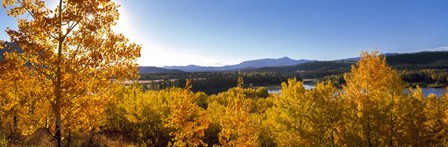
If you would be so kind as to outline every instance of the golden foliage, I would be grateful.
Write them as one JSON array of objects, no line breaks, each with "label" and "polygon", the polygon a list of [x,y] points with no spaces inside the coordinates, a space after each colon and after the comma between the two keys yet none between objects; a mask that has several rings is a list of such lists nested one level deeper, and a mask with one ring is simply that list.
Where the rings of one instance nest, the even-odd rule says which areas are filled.
[{"label": "golden foliage", "polygon": [[[125,87],[123,86],[116,91],[116,101],[111,105],[116,114],[108,116],[115,118],[108,122],[113,131],[127,132],[127,131],[133,134],[132,136],[135,141],[143,145],[156,146],[197,146],[206,145],[202,140],[205,131],[208,127],[209,119],[205,110],[196,103],[197,98],[194,93],[192,93],[188,87],[185,89],[175,88],[171,88],[159,91],[151,91],[143,92],[140,88],[135,86]],[[118,120],[121,116],[126,120]],[[122,130],[122,128],[129,128],[126,130]]]},{"label": "golden foliage", "polygon": [[[108,103],[109,97],[107,92],[113,84],[112,80],[120,81],[127,78],[134,78],[137,74],[136,58],[140,56],[140,46],[131,42],[121,34],[114,33],[112,29],[119,17],[118,6],[115,2],[108,0],[92,0],[76,1],[60,0],[56,8],[52,9],[46,8],[44,0],[24,0],[20,1],[10,0],[3,0],[2,5],[7,11],[8,15],[16,18],[18,23],[18,30],[7,29],[6,31],[17,48],[11,50],[16,53],[15,59],[27,64],[33,71],[33,77],[42,83],[41,92],[46,93],[35,97],[43,99],[37,105],[38,107],[49,106],[45,112],[53,115],[46,116],[45,128],[51,128],[59,146],[61,146],[63,131],[69,130],[74,131],[98,131],[98,127],[104,115],[104,106]],[[24,19],[20,16],[26,13],[32,18]],[[18,52],[18,48],[24,51]]]},{"label": "golden foliage", "polygon": [[[0,141],[3,146],[7,136],[28,135],[39,129],[44,129],[56,138],[58,146],[62,146],[62,140],[66,137],[68,146],[71,133],[100,132],[107,135],[119,134],[119,138],[144,146],[318,146],[443,146],[447,144],[448,136],[448,94],[438,97],[432,94],[425,98],[421,88],[409,89],[407,94],[403,93],[405,86],[397,71],[388,66],[384,57],[377,52],[362,52],[360,61],[344,77],[347,83],[339,90],[329,82],[318,83],[312,90],[306,90],[303,83],[294,79],[290,79],[281,85],[281,94],[269,94],[266,89],[255,89],[244,88],[242,77],[238,77],[238,86],[227,91],[209,96],[201,92],[193,93],[188,80],[186,89],[170,88],[158,91],[144,91],[137,85],[120,85],[121,81],[138,77],[136,60],[140,55],[140,46],[129,41],[124,35],[112,32],[112,27],[119,18],[118,5],[110,0],[61,0],[57,8],[47,9],[43,0],[2,0],[2,6],[7,9],[8,15],[17,18],[18,30],[6,30],[13,45],[6,45],[0,40],[0,48],[7,47],[0,65]],[[28,13],[33,18],[25,19],[19,16]]]},{"label": "golden foliage", "polygon": [[181,91],[177,91],[174,96],[175,98],[169,107],[170,113],[164,121],[166,127],[174,130],[170,134],[173,138],[173,143],[169,146],[201,146],[199,145],[207,146],[201,139],[204,135],[204,131],[208,128],[209,120],[206,115],[206,111],[195,103],[196,99],[190,90],[191,88],[190,82],[188,79],[185,90]]},{"label": "golden foliage", "polygon": [[397,71],[388,66],[384,58],[376,51],[369,53],[364,51],[361,55],[361,59],[356,65],[352,67],[351,73],[344,75],[344,78],[347,82],[346,86],[343,86],[343,96],[348,103],[346,115],[349,119],[346,125],[346,130],[350,132],[347,142],[350,145],[354,145],[369,146],[381,144],[388,144],[392,146],[397,144],[396,121],[397,101],[401,98],[403,98],[402,91],[404,89],[404,85]]},{"label": "golden foliage", "polygon": [[333,146],[341,142],[338,128],[341,124],[342,114],[341,99],[336,94],[336,88],[330,83],[318,83],[314,89],[310,90],[305,90],[302,82],[296,81],[295,79],[291,79],[286,83],[282,83],[282,91],[281,95],[273,97],[274,106],[267,111],[267,121],[273,133],[275,141],[279,146],[309,145],[318,146]]},{"label": "golden foliage", "polygon": [[242,77],[238,77],[238,86],[230,92],[231,97],[228,97],[228,103],[223,112],[220,120],[220,125],[222,126],[222,130],[219,134],[219,141],[222,146],[258,146],[258,133],[256,129],[255,123],[250,113],[249,101],[244,98],[244,91]]},{"label": "golden foliage", "polygon": [[274,105],[272,108],[267,110],[267,115],[269,124],[273,133],[277,145],[281,146],[302,145],[306,144],[306,140],[305,136],[310,130],[308,121],[309,103],[312,101],[307,101],[305,93],[305,88],[303,87],[303,83],[299,82],[294,79],[290,79],[287,83],[282,83],[281,95],[275,96],[273,101]]}]

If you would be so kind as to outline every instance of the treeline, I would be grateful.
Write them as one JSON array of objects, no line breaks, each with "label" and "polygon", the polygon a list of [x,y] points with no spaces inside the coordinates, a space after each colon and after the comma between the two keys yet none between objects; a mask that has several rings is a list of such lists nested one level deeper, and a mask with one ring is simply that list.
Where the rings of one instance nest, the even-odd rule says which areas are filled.
[{"label": "treeline", "polygon": [[297,65],[292,66],[274,67],[265,67],[247,71],[263,71],[285,73],[300,73],[301,77],[305,79],[312,78],[321,78],[325,76],[337,74],[341,74],[347,72],[354,63],[354,62],[331,61],[330,61],[313,61],[315,62],[310,62],[304,63]]},{"label": "treeline", "polygon": [[245,82],[245,87],[253,87],[264,86],[279,85],[283,82],[287,81],[287,79],[295,78],[301,80],[300,73],[288,73],[266,72],[193,72],[191,73],[162,73],[144,74],[140,76],[140,80],[144,81],[149,80],[144,83],[142,81],[143,89],[146,90],[159,90],[172,87],[185,87],[185,83],[189,78],[191,81],[192,91],[195,92],[201,91],[210,94],[214,94],[225,91],[237,85],[237,79],[239,76],[242,77]]},{"label": "treeline", "polygon": [[[89,109],[96,111],[78,111],[70,120],[65,122],[66,127],[63,132],[63,144],[77,146],[100,145],[123,146],[133,145],[142,146],[387,146],[445,146],[448,142],[448,93],[438,97],[432,93],[425,98],[421,89],[410,89],[408,94],[403,93],[405,86],[399,72],[388,66],[383,57],[375,53],[362,53],[362,59],[347,73],[342,76],[346,82],[339,90],[330,81],[318,83],[314,89],[306,90],[302,82],[292,78],[281,84],[281,94],[268,94],[262,89],[246,88],[242,76],[237,79],[237,86],[219,94],[208,95],[202,92],[192,92],[191,81],[187,80],[185,88],[169,88],[161,90],[145,90],[139,85],[118,85],[108,91],[108,96],[96,97],[93,102],[100,104]],[[47,128],[37,125],[32,120],[45,120],[38,109],[30,113],[32,103],[16,101],[2,101],[0,126],[3,145],[13,144],[30,145],[41,145],[53,142],[45,139]],[[14,111],[6,111],[5,107],[18,106]],[[1,91],[2,100],[9,96]],[[27,99],[32,99],[33,95],[29,94]]]},{"label": "treeline", "polygon": [[423,70],[404,70],[400,71],[401,77],[402,75],[403,80],[415,86],[415,85],[419,85],[427,87],[443,87],[448,85],[448,69],[425,69]]},{"label": "treeline", "polygon": [[[426,80],[418,81],[418,76],[412,79],[410,72],[421,72],[425,70],[444,70],[448,69],[448,51],[429,51],[427,52],[410,53],[387,55],[386,61],[391,67],[395,69],[403,72],[406,82],[413,82],[413,84],[426,83]],[[347,61],[316,61],[292,66],[274,67],[267,67],[255,69],[249,71],[258,71],[279,72],[288,73],[295,72],[299,72],[302,78],[307,79],[307,78],[326,79],[331,78],[336,81],[340,81],[343,73],[350,71],[352,65],[356,63],[351,60]],[[425,74],[428,72],[422,72]],[[340,79],[333,79],[338,78]]]},{"label": "treeline", "polygon": [[448,61],[448,51],[423,51],[425,52],[411,53],[405,53],[393,55],[388,56],[386,60],[390,65],[394,65],[413,64],[428,64],[435,63],[439,61]]}]

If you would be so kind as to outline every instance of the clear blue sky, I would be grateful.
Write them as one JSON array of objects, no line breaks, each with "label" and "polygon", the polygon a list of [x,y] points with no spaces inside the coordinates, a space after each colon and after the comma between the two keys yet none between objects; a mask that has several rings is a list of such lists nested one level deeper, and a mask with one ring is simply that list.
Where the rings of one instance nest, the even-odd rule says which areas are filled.
[{"label": "clear blue sky", "polygon": [[[215,66],[238,63],[245,60],[264,58],[277,58],[285,56],[296,59],[330,60],[358,56],[362,50],[372,50],[377,47],[380,52],[386,53],[399,52],[412,52],[437,49],[447,49],[448,45],[448,0],[303,0],[130,0],[126,1],[120,0],[122,17],[116,30],[122,32],[135,42],[142,44],[142,56],[138,63],[149,66],[182,65],[194,64]],[[14,21],[6,17],[4,10],[0,10],[0,29],[4,30],[6,26],[15,26]],[[4,32],[0,32],[0,39],[7,39]]]}]

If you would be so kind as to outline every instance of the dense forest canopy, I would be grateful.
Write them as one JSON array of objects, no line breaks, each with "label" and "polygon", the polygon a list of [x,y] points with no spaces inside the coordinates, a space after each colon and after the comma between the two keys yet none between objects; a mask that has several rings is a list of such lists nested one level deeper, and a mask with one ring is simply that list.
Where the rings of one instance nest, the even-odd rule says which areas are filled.
[{"label": "dense forest canopy", "polygon": [[184,87],[187,80],[191,80],[192,89],[191,90],[195,92],[201,91],[210,94],[214,94],[225,91],[233,87],[237,84],[237,80],[240,75],[245,82],[245,87],[259,87],[276,86],[289,79],[293,78],[301,80],[300,73],[288,73],[266,72],[193,72],[191,73],[169,73],[171,74],[164,73],[144,74],[140,76],[140,81],[142,85],[145,90],[158,90],[173,87]]},{"label": "dense forest canopy", "polygon": [[388,56],[386,60],[390,65],[407,64],[427,64],[436,63],[440,61],[445,61],[445,64],[448,60],[448,51],[423,51],[425,52],[411,53],[405,53],[393,55]]}]

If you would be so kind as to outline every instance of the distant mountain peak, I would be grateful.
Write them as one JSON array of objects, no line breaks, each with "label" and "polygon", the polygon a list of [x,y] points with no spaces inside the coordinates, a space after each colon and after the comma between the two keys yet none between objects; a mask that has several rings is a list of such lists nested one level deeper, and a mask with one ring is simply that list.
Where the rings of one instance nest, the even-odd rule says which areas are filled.
[{"label": "distant mountain peak", "polygon": [[283,57],[278,59],[283,59],[292,60],[292,59],[286,56]]}]

